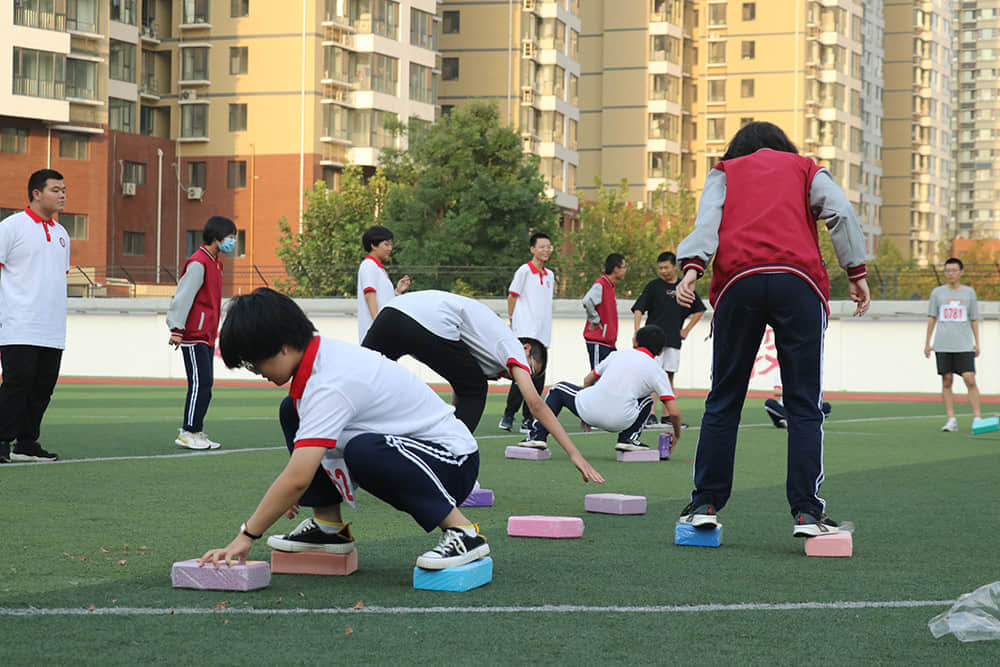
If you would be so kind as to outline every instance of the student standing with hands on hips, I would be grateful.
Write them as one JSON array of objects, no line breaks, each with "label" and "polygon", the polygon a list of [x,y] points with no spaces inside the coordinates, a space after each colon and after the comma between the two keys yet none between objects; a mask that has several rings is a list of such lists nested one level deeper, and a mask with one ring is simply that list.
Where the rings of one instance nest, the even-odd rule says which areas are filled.
[{"label": "student standing with hands on hips", "polygon": [[784,384],[784,402],[788,415],[788,459],[786,493],[794,519],[793,536],[806,537],[838,532],[838,525],[825,515],[825,501],[817,494],[823,478],[822,350],[828,315],[829,280],[818,245],[817,222],[822,222],[830,234],[840,265],[848,272],[850,297],[857,304],[856,317],[868,311],[870,296],[866,278],[864,239],[854,209],[827,169],[802,156],[780,128],[768,122],[750,122],[736,133],[719,163],[709,172],[700,200],[694,230],[677,248],[683,278],[677,287],[677,301],[687,307],[695,301],[695,285],[710,261],[714,261],[709,297],[714,309],[712,384],[706,403],[696,455],[691,503],[682,511],[679,523],[697,527],[718,525],[717,515],[731,496],[737,431],[752,369],[766,326],[772,325]]}]

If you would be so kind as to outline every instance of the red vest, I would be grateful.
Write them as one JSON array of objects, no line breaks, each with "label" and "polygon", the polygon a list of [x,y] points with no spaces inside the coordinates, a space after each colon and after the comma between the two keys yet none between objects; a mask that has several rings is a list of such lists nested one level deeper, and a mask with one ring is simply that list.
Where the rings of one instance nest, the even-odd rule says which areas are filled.
[{"label": "red vest", "polygon": [[202,263],[204,270],[204,283],[197,293],[187,318],[182,336],[182,343],[205,343],[214,347],[218,332],[220,320],[222,287],[222,274],[223,266],[220,258],[213,258],[211,253],[202,245],[187,261],[181,273],[182,277],[192,262]]},{"label": "red vest", "polygon": [[809,193],[813,178],[820,168],[812,159],[792,153],[770,150],[761,150],[749,155],[724,161],[714,167],[726,174],[726,193],[719,233],[719,247],[714,259],[709,298],[715,306],[730,284],[745,276],[765,272],[786,272],[798,275],[808,282],[827,303],[829,296],[829,278],[819,249],[816,219],[809,208]]},{"label": "red vest", "polygon": [[618,318],[615,283],[603,274],[594,284],[600,283],[603,289],[601,302],[596,308],[601,321],[601,326],[597,329],[591,329],[589,321],[584,324],[584,339],[588,342],[596,343],[615,348],[618,334]]}]

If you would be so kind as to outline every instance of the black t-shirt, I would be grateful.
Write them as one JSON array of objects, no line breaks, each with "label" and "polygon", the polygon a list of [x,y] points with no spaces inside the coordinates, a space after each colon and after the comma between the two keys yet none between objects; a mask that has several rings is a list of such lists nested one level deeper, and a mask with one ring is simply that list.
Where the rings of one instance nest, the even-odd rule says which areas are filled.
[{"label": "black t-shirt", "polygon": [[682,342],[680,331],[686,318],[693,313],[706,311],[706,307],[696,293],[694,301],[690,307],[681,306],[676,300],[676,286],[680,281],[668,282],[659,277],[647,283],[641,294],[631,308],[633,312],[638,311],[647,314],[647,325],[656,325],[663,329],[666,335],[666,346],[679,349]]}]

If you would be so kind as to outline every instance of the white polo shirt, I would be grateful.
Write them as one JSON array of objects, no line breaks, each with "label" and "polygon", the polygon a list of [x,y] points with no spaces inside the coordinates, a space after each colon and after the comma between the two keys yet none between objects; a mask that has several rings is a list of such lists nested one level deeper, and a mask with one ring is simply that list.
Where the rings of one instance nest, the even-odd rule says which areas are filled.
[{"label": "white polo shirt", "polygon": [[292,381],[289,394],[295,399],[300,422],[295,438],[295,447],[316,446],[333,449],[342,447],[359,434],[374,433],[410,437],[440,444],[457,457],[477,452],[477,443],[465,425],[454,416],[454,409],[442,401],[430,387],[405,368],[374,351],[344,342],[316,336],[311,341]]},{"label": "white polo shirt", "polygon": [[516,365],[531,373],[522,344],[503,320],[485,305],[473,299],[438,290],[425,290],[403,294],[394,298],[387,307],[398,310],[412,318],[425,328],[441,338],[466,344],[485,375],[490,378],[509,377],[508,367]]},{"label": "white polo shirt", "polygon": [[363,341],[365,335],[373,322],[365,297],[367,292],[375,292],[376,298],[377,311],[382,309],[395,295],[395,289],[382,263],[371,255],[367,255],[359,265],[357,285],[359,342]]},{"label": "white polo shirt", "polygon": [[655,392],[663,400],[674,399],[674,393],[666,374],[645,347],[614,351],[596,366],[593,372],[600,378],[596,383],[579,391],[576,397],[576,407],[581,419],[591,426],[614,432],[623,430],[635,422],[639,415],[638,400]]},{"label": "white polo shirt", "polygon": [[67,274],[70,264],[70,240],[67,232],[59,223],[51,220],[44,221],[31,210],[27,209],[0,221],[0,345],[29,345],[60,349],[65,349],[67,307]]},{"label": "white polo shirt", "polygon": [[537,340],[547,347],[550,347],[552,327],[552,309],[554,286],[554,273],[546,268],[539,270],[529,261],[517,269],[509,287],[509,294],[517,297],[512,317],[511,327],[516,337],[529,337]]}]

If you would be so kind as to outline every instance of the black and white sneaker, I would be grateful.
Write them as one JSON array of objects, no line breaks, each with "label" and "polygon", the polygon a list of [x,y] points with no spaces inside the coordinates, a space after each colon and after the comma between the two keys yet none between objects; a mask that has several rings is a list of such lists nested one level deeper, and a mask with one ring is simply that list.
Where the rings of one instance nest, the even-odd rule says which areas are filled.
[{"label": "black and white sneaker", "polygon": [[466,564],[483,558],[491,552],[485,538],[479,533],[478,524],[474,524],[477,534],[473,537],[469,537],[464,530],[455,527],[444,529],[440,542],[435,548],[422,554],[416,561],[416,566],[427,570],[441,570]]},{"label": "black and white sneaker", "polygon": [[629,439],[617,442],[615,449],[622,452],[633,451],[644,451],[650,449],[650,447],[640,441],[638,435],[635,435]]},{"label": "black and white sneaker", "polygon": [[714,528],[719,526],[716,510],[711,504],[704,504],[696,505],[692,502],[684,508],[677,523],[681,525],[688,525],[695,528],[706,527]]},{"label": "black and white sneaker", "polygon": [[530,436],[517,443],[517,446],[522,447],[532,448],[542,450],[548,449],[546,441],[542,440],[533,440]]},{"label": "black and white sneaker", "polygon": [[513,426],[513,416],[504,414],[501,419],[497,427],[502,430],[511,431]]},{"label": "black and white sneaker", "polygon": [[534,419],[526,418],[522,422],[520,428],[520,432],[526,434],[530,433],[533,427]]},{"label": "black and white sneaker", "polygon": [[4,442],[0,442],[0,464],[11,463],[10,452],[10,446],[9,442],[2,441]]},{"label": "black and white sneaker", "polygon": [[345,523],[337,533],[325,533],[311,517],[303,521],[292,531],[284,535],[272,535],[267,540],[267,545],[279,551],[292,552],[317,551],[342,554],[349,553],[355,549],[355,543],[349,528],[350,523]]},{"label": "black and white sneaker", "polygon": [[13,451],[10,454],[10,461],[17,462],[50,462],[58,460],[58,454],[48,452],[42,448],[40,444],[36,442],[32,442],[25,444],[19,442],[14,445]]},{"label": "black and white sneaker", "polygon": [[816,515],[804,512],[799,512],[795,514],[795,525],[793,529],[793,537],[812,537],[836,534],[840,530],[838,524],[824,514]]}]

